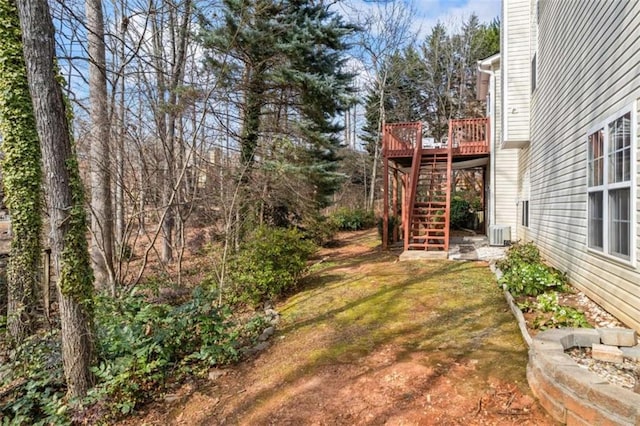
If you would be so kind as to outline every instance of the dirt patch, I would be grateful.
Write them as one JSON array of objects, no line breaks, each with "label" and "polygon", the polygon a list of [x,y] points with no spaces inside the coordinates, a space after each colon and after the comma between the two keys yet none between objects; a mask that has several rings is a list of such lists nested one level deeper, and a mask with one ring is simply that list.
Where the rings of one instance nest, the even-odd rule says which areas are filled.
[{"label": "dirt patch", "polygon": [[375,232],[343,234],[343,244],[321,253],[303,290],[277,307],[282,318],[270,347],[257,357],[211,375],[212,380],[184,385],[124,424],[203,425],[227,424],[266,425],[342,425],[517,424],[546,425],[554,423],[533,399],[526,383],[527,348],[491,272],[483,263],[441,261],[397,263],[397,253],[380,253]]}]

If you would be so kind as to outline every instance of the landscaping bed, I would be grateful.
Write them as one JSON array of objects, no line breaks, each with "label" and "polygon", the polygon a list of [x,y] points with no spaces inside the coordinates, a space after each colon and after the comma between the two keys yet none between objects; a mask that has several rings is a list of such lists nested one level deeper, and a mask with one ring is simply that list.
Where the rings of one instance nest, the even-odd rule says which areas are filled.
[{"label": "landscaping bed", "polygon": [[505,290],[507,299],[519,323],[521,331],[530,348],[527,378],[533,391],[547,411],[557,420],[569,423],[579,421],[587,422],[606,421],[612,424],[634,424],[640,413],[632,404],[620,411],[614,402],[618,400],[636,400],[640,391],[640,348],[634,331],[628,329],[612,315],[591,300],[583,293],[571,287],[562,273],[542,263],[538,250],[532,243],[514,245],[509,249],[505,258],[496,263],[499,282]]}]

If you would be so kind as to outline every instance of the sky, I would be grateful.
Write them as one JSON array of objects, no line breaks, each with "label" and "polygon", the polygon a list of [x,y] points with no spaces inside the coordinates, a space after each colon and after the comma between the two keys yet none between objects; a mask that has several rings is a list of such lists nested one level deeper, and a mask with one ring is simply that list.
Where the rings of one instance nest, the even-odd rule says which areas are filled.
[{"label": "sky", "polygon": [[501,15],[501,0],[414,0],[414,6],[417,12],[417,21],[421,28],[421,34],[429,33],[431,28],[438,22],[442,22],[447,26],[457,26],[474,12],[479,18],[480,22],[488,22]]}]

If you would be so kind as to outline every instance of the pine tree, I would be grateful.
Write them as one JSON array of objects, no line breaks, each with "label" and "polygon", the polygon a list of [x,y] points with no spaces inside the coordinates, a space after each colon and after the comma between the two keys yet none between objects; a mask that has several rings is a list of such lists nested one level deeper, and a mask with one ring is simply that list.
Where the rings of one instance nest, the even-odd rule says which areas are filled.
[{"label": "pine tree", "polygon": [[[297,171],[298,184],[303,182],[312,189],[305,198],[316,209],[326,204],[328,198],[338,187],[339,181],[336,169],[338,141],[337,134],[341,129],[334,119],[352,103],[350,86],[353,75],[343,71],[347,46],[345,39],[354,29],[346,24],[323,3],[309,0],[223,0],[223,22],[217,26],[208,26],[203,33],[203,41],[209,55],[209,65],[232,90],[242,93],[242,100],[238,108],[241,113],[241,130],[239,140],[242,164],[248,169],[244,175],[244,185],[249,186],[257,163],[262,166],[261,173],[267,173],[274,168],[266,161],[281,163],[286,159],[288,166],[278,170]],[[254,194],[276,193],[275,180],[261,177],[259,190],[254,189]],[[300,213],[299,205],[277,206],[264,206],[267,196],[253,198],[262,198],[263,212],[286,207],[294,216]],[[286,155],[280,148],[272,149],[274,143],[287,139],[293,146]],[[287,190],[286,186],[277,189]]]}]

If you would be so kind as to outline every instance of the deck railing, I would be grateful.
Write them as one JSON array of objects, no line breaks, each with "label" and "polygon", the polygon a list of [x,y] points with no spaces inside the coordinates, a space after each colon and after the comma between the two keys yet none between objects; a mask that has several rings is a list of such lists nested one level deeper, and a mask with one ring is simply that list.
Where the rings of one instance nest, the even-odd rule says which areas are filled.
[{"label": "deck railing", "polygon": [[[464,119],[450,120],[448,139],[439,145],[425,146],[425,150],[434,149],[451,149],[454,155],[464,155],[485,154],[489,153],[490,129],[489,118],[474,118],[472,119]],[[412,122],[410,123],[394,123],[385,125],[383,135],[383,156],[388,157],[409,157],[413,156],[415,148],[422,145],[421,122]]]},{"label": "deck railing", "polygon": [[455,154],[481,154],[489,152],[490,129],[490,123],[488,118],[476,118],[472,119],[466,119],[450,120],[449,125],[449,136],[450,146]]},{"label": "deck railing", "polygon": [[384,126],[383,139],[383,155],[387,155],[392,152],[406,151],[412,153],[415,147],[421,144],[422,139],[421,122],[412,122],[410,123],[399,123],[387,124]]}]

